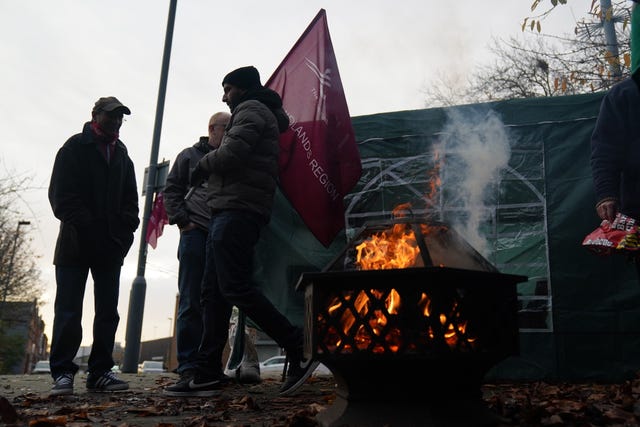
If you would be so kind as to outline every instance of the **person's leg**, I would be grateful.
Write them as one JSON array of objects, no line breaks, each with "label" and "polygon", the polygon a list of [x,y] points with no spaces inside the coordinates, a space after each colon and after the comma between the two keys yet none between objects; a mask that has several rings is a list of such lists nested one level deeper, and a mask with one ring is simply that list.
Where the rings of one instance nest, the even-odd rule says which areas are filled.
[{"label": "person's leg", "polygon": [[86,383],[87,391],[92,392],[127,390],[129,386],[127,382],[118,379],[116,374],[111,370],[114,364],[112,357],[116,332],[119,321],[119,316],[117,308],[119,295],[121,264],[109,266],[92,267],[91,272],[94,283],[94,302],[93,341],[88,363],[88,373]]},{"label": "person's leg", "polygon": [[253,250],[258,241],[262,224],[259,216],[246,212],[226,212],[218,216],[227,218],[219,223],[224,225],[218,234],[214,232],[213,251],[217,269],[218,285],[221,293],[229,304],[234,305],[252,319],[255,324],[285,349],[289,363],[287,371],[287,377],[280,390],[280,395],[289,395],[296,391],[312,373],[320,362],[314,361],[304,361],[303,352],[304,334],[302,328],[293,325],[271,302],[251,280],[253,264]]},{"label": "person's leg", "polygon": [[181,233],[178,252],[179,266],[178,282],[179,294],[178,311],[176,324],[178,372],[179,374],[196,368],[196,357],[202,334],[202,312],[200,304],[201,286],[205,265],[207,231],[199,229],[194,229]]},{"label": "person's leg", "polygon": [[237,376],[239,383],[248,384],[258,383],[261,381],[260,372],[260,364],[256,347],[257,335],[257,329],[248,327],[245,330],[245,342],[243,358],[241,364],[238,368]]},{"label": "person's leg", "polygon": [[86,283],[88,275],[88,268],[82,267],[68,267],[56,266],[55,270],[56,278],[56,294],[54,306],[54,320],[53,325],[50,358],[51,375],[55,379],[60,375],[68,373],[75,374],[79,367],[73,362],[82,341],[82,309]]},{"label": "person's leg", "polygon": [[[248,326],[244,326],[246,322],[240,319],[245,316],[237,310],[232,316],[231,325],[229,331],[229,354],[222,360],[226,360],[225,367],[225,374],[230,375],[234,375],[239,382],[243,384],[253,384],[261,382],[260,373],[260,365],[256,347],[257,333],[256,329]],[[239,347],[243,349],[240,362],[237,359],[238,355],[234,353],[236,351],[235,347],[239,340],[241,340]],[[236,336],[236,333],[243,328],[245,332],[240,336]]]},{"label": "person's leg", "polygon": [[200,285],[201,293],[200,303],[202,312],[202,335],[196,358],[196,368],[193,376],[182,376],[178,382],[165,388],[164,395],[179,397],[197,396],[206,397],[217,395],[228,379],[224,374],[222,364],[222,355],[226,345],[228,337],[229,320],[232,308],[220,294],[218,289],[217,272],[218,266],[213,255],[212,232],[214,225],[214,217],[210,223],[206,246],[205,265],[202,281]]},{"label": "person's leg", "polygon": [[258,241],[262,224],[261,218],[254,213],[234,211],[236,212],[226,212],[216,215],[217,227],[211,230],[214,259],[217,267],[217,273],[218,285],[223,297],[230,305],[234,305],[250,317],[255,324],[282,347],[291,351],[302,345],[303,334],[301,329],[291,324],[287,318],[279,312],[271,302],[251,280],[253,269],[253,258],[254,248]]},{"label": "person's leg", "polygon": [[232,310],[232,306],[220,293],[218,278],[220,266],[216,252],[220,248],[213,242],[217,239],[223,225],[218,216],[214,215],[211,219],[207,238],[205,270],[201,284],[201,303],[203,326],[203,331],[198,354],[198,372],[208,377],[223,377],[222,355],[228,340],[230,318]]},{"label": "person's leg", "polygon": [[119,323],[118,305],[121,265],[104,267],[92,267],[91,272],[94,283],[94,302],[93,341],[90,356],[88,360],[88,372],[98,375],[111,370],[114,364],[112,355],[113,351],[116,331]]}]

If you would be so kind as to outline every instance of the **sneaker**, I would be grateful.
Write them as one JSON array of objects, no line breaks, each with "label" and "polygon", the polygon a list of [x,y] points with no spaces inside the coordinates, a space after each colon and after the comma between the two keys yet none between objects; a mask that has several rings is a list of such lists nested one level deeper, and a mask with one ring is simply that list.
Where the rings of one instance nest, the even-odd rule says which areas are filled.
[{"label": "sneaker", "polygon": [[116,391],[127,390],[129,387],[128,383],[117,378],[115,373],[111,371],[107,371],[99,375],[90,372],[87,377],[86,389],[90,392],[97,392]]},{"label": "sneaker", "polygon": [[186,380],[187,382],[193,378],[196,375],[197,371],[198,370],[192,369],[187,369],[179,373],[180,378],[179,382],[180,381]]},{"label": "sneaker", "polygon": [[74,377],[74,373],[65,373],[60,375],[54,380],[54,384],[51,390],[50,395],[56,396],[57,395],[68,395],[73,394]]},{"label": "sneaker", "polygon": [[206,376],[198,374],[191,377],[183,376],[175,385],[167,386],[162,393],[167,396],[178,397],[210,397],[220,394],[223,386],[228,383],[229,377],[223,375],[221,376]]},{"label": "sneaker", "polygon": [[261,382],[260,371],[259,365],[251,364],[246,364],[242,363],[236,370],[236,378],[239,383],[244,384],[257,384]]},{"label": "sneaker", "polygon": [[279,396],[285,396],[293,394],[312,374],[317,367],[319,366],[320,362],[315,360],[306,361],[304,362],[298,359],[292,359],[289,364],[284,382],[279,391]]}]

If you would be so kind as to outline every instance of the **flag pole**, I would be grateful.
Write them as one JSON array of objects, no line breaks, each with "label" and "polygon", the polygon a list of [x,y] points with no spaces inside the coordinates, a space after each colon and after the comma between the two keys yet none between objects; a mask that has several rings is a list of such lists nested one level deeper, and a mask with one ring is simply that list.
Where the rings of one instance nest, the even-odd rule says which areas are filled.
[{"label": "flag pole", "polygon": [[177,0],[170,0],[170,4],[163,56],[161,75],[156,112],[150,160],[148,172],[138,260],[137,275],[133,281],[130,294],[126,333],[126,343],[122,368],[123,373],[136,373],[140,351],[140,345],[146,286],[145,273],[147,250],[146,234],[155,192],[157,163],[167,82],[173,32]]}]

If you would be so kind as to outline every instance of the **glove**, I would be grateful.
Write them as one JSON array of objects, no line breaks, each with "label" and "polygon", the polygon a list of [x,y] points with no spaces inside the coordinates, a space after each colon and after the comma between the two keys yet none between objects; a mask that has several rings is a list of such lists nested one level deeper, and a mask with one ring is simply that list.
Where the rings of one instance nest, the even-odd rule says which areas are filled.
[{"label": "glove", "polygon": [[203,181],[207,178],[208,174],[201,168],[199,162],[191,172],[189,178],[189,183],[191,187],[197,187],[201,185]]}]

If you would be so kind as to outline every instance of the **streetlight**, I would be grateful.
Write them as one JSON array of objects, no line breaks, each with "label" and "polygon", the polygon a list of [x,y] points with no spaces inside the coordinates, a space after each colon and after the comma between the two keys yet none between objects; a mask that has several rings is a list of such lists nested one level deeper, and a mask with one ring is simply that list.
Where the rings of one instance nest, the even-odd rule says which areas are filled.
[{"label": "streetlight", "polygon": [[11,255],[7,269],[7,273],[5,277],[5,282],[2,301],[3,313],[4,314],[7,295],[10,283],[12,276],[12,272],[19,234],[20,227],[24,225],[30,225],[30,221],[19,221],[16,230],[14,238],[13,246]]}]

